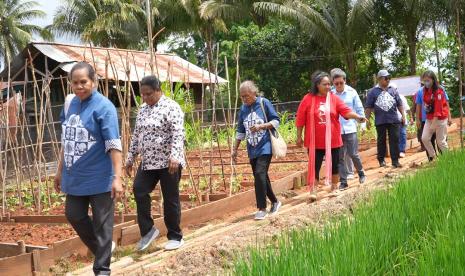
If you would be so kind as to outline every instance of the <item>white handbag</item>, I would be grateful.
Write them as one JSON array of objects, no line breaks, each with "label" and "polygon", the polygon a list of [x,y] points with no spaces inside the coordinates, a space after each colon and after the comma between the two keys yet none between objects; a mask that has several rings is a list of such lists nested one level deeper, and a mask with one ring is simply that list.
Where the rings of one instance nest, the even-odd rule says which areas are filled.
[{"label": "white handbag", "polygon": [[[283,138],[280,134],[277,128],[273,132],[270,128],[269,130],[272,148],[272,153],[275,158],[281,158],[286,156],[287,150],[287,145]],[[263,103],[263,98],[261,98],[260,102],[261,108],[264,114],[266,123],[268,123],[268,121],[265,109]]]}]

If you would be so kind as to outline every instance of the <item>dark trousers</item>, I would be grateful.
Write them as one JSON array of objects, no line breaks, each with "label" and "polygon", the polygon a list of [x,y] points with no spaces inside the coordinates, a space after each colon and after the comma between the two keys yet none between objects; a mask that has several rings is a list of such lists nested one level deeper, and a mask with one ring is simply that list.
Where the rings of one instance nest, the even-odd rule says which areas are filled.
[{"label": "dark trousers", "polygon": [[251,164],[254,177],[255,191],[257,207],[259,209],[266,209],[267,204],[266,200],[267,196],[272,203],[274,203],[278,201],[272,189],[271,182],[268,174],[268,170],[272,159],[272,155],[263,155],[254,159],[250,159],[250,164]]},{"label": "dark trousers", "polygon": [[[417,138],[418,140],[421,144],[421,149],[424,150],[425,150],[427,157],[429,157],[425,147],[422,141],[422,134],[424,129],[425,123],[426,122],[422,122],[421,124],[421,128],[418,130],[417,131]],[[436,134],[434,133],[431,138],[431,142],[436,153],[437,153],[438,149],[437,151],[436,138]]]},{"label": "dark trousers", "polygon": [[347,177],[349,173],[346,163],[346,157],[349,157],[356,169],[359,174],[363,171],[363,167],[362,162],[360,156],[358,152],[358,140],[357,133],[351,133],[349,134],[342,134],[343,145],[340,149],[339,166],[339,171],[340,179],[341,183],[347,183]]},{"label": "dark trousers", "polygon": [[389,137],[389,146],[392,163],[398,163],[399,157],[399,144],[400,128],[400,124],[384,124],[376,126],[377,136],[377,157],[379,162],[384,161],[387,153],[387,149],[386,142],[387,134]]},{"label": "dark trousers", "polygon": [[[66,217],[83,242],[89,249],[95,257],[93,268],[94,274],[106,275],[110,275],[111,252],[114,220],[114,202],[111,196],[111,192],[87,196],[79,196],[67,195],[66,200],[65,211]],[[89,203],[92,210],[92,219],[88,216]]]},{"label": "dark trousers", "polygon": [[168,173],[168,168],[153,170],[144,170],[139,166],[134,182],[134,192],[137,208],[137,218],[141,236],[145,236],[152,228],[154,224],[151,214],[151,198],[150,194],[155,188],[157,183],[160,182],[163,199],[163,212],[165,225],[168,231],[167,236],[169,240],[181,240],[183,236],[180,228],[181,214],[181,208],[179,196],[179,184],[181,176],[181,165],[177,172],[173,174]]},{"label": "dark trousers", "polygon": [[[319,173],[325,156],[326,150],[324,149],[316,149],[315,152],[315,178],[319,181],[320,177]],[[339,173],[340,153],[340,148],[332,148],[331,151],[332,171],[332,175],[336,175]]]}]

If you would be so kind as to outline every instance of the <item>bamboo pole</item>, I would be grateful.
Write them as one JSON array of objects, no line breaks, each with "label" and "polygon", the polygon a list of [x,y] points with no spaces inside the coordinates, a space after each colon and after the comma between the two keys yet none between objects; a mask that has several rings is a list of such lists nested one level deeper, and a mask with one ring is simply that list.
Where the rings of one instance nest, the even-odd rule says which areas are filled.
[{"label": "bamboo pole", "polygon": [[191,168],[189,162],[188,157],[186,153],[184,153],[184,157],[186,161],[186,167],[187,167],[190,179],[190,182],[196,196],[196,199],[199,205],[201,205],[202,201],[201,195],[200,194],[193,180],[193,176]]},{"label": "bamboo pole", "polygon": [[[224,167],[223,160],[221,152],[219,137],[219,129],[217,124],[216,115],[215,113],[215,115],[214,122],[216,139],[217,141],[217,146],[219,153],[221,159],[220,159],[222,175],[223,185],[226,191],[227,187],[227,186],[225,178]],[[219,87],[218,82],[218,76],[217,78],[218,73],[217,68],[218,68],[219,50],[219,45],[217,45],[217,52],[215,68],[215,86]],[[225,118],[225,114],[223,102],[222,98],[221,93],[219,93],[220,95],[220,100],[222,103],[223,115]],[[215,103],[216,101],[216,95],[215,97]]]},{"label": "bamboo pole", "polygon": [[108,59],[106,56],[105,61],[105,88],[104,93],[105,97],[109,98],[109,83],[108,68],[109,64],[108,66]]},{"label": "bamboo pole", "polygon": [[150,0],[146,0],[146,13],[147,23],[148,39],[150,55],[150,64],[151,72],[152,76],[154,74],[154,70],[153,66],[154,62],[153,43],[152,36],[152,26],[151,9]]},{"label": "bamboo pole", "polygon": [[[24,91],[25,96],[24,98],[26,102],[27,96],[27,91],[26,93],[27,86],[27,82],[29,78],[28,70],[27,68],[28,60],[26,57],[25,61],[25,65],[24,70],[26,84],[25,82],[24,87]],[[31,173],[31,170],[28,169],[30,186],[31,190],[32,198],[33,202],[36,202],[36,197],[34,191],[33,181],[33,177]],[[25,146],[26,146],[26,142],[24,134],[24,131],[23,131],[22,132],[22,142],[26,156],[28,167],[31,163],[29,157],[29,153]],[[24,125],[29,124],[29,123],[26,117],[26,107],[24,102],[23,109],[23,129],[24,130]],[[32,144],[31,134],[30,136],[29,128],[26,126],[25,128],[29,138],[30,143]]]},{"label": "bamboo pole", "polygon": [[[238,101],[239,95],[239,91],[238,91],[240,83],[240,67],[239,60],[240,46],[238,43],[237,48],[237,50],[235,58],[236,58],[236,72],[235,93],[235,102],[234,109],[233,122],[233,126],[237,125],[236,124],[236,116]],[[232,185],[235,179],[235,165],[231,156],[231,166],[230,185],[230,189],[229,196],[233,195],[232,194]]]},{"label": "bamboo pole", "polygon": [[[31,74],[34,82],[33,89],[34,105],[35,115],[34,113],[35,121],[36,125],[40,125],[42,123],[37,115],[38,106],[37,105],[37,90],[39,89],[35,75],[35,72],[33,64],[33,60],[30,51],[28,50],[29,59],[28,60],[30,64],[31,70]],[[35,160],[37,171],[38,178],[41,179],[41,175],[40,162],[41,164],[39,149],[42,149],[41,148],[40,144],[34,149],[35,155]],[[37,209],[39,214],[41,213],[41,195],[40,182],[38,185],[38,193],[37,197],[36,206]],[[40,142],[41,132],[41,128],[37,126],[36,131],[37,131],[37,135],[36,140]],[[41,109],[40,114],[41,115],[42,114],[42,110]],[[37,163],[37,158],[39,158],[39,160]]]},{"label": "bamboo pole", "polygon": [[[7,154],[5,154],[5,158],[0,158],[0,165],[2,165],[4,159],[5,160],[4,165],[2,172],[2,218],[5,214],[6,204],[6,180],[8,160],[7,159]],[[8,83],[7,92],[9,96],[9,89],[11,82],[10,77],[11,75],[10,58],[8,53],[6,56],[6,64],[8,72]],[[7,127],[5,127],[5,132],[6,140],[8,140],[8,138],[9,132]],[[3,102],[3,93],[0,93],[0,102]],[[0,139],[0,149],[1,151],[2,143],[3,139]],[[9,124],[8,123],[8,120],[5,120],[5,125]],[[6,117],[8,118],[8,114]],[[4,146],[7,147],[7,145]]]},{"label": "bamboo pole", "polygon": [[463,134],[463,106],[462,102],[463,90],[463,86],[462,65],[462,57],[463,49],[461,37],[460,24],[460,14],[459,10],[458,3],[457,4],[456,10],[457,34],[459,50],[458,70],[459,72],[459,97],[460,119],[460,144],[462,149],[464,147]]},{"label": "bamboo pole", "polygon": [[[186,163],[189,173],[191,185],[196,193],[196,197],[198,197],[198,200],[199,206],[202,202],[202,197],[199,191],[200,189],[200,171],[197,175],[197,187],[196,185],[188,158],[188,154],[185,154]],[[195,103],[193,103],[190,94],[190,63],[188,63],[187,66],[187,84],[186,82],[187,96],[188,104],[195,107]],[[192,129],[195,129],[195,119],[193,113],[194,112],[190,112],[192,123]],[[195,135],[198,144],[201,144],[201,135]],[[203,158],[201,153],[200,160],[200,161],[203,166]],[[187,117],[187,114],[184,116]]]}]

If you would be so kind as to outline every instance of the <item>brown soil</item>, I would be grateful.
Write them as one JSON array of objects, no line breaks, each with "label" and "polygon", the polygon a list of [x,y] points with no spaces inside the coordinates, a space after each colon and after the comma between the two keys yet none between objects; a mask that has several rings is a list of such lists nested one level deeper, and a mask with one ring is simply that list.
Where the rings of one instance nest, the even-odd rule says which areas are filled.
[{"label": "brown soil", "polygon": [[0,223],[0,242],[8,242],[15,243],[20,240],[23,240],[28,245],[48,246],[52,244],[57,241],[64,240],[76,236],[74,231],[71,226],[67,225],[46,225],[36,224],[16,223],[12,224],[8,223]]}]

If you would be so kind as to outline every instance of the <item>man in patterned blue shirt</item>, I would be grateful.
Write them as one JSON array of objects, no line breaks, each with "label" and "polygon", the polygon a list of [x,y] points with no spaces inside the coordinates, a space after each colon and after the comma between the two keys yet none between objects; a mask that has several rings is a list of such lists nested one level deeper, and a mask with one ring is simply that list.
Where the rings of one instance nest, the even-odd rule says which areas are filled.
[{"label": "man in patterned blue shirt", "polygon": [[[368,92],[366,103],[366,118],[369,120],[372,113],[375,112],[375,123],[377,134],[377,157],[381,168],[386,166],[385,159],[387,153],[386,140],[388,134],[389,136],[389,146],[392,165],[395,168],[399,168],[403,166],[399,163],[399,144],[400,126],[405,123],[405,113],[397,89],[390,84],[391,76],[387,70],[380,70],[377,75],[379,83]],[[401,112],[401,117],[399,118],[397,111]],[[369,121],[368,122],[368,126],[370,126]]]}]

